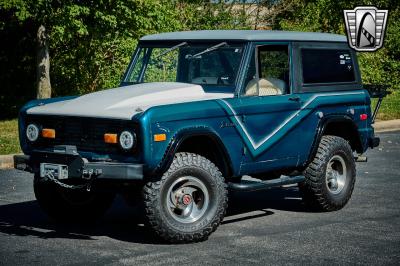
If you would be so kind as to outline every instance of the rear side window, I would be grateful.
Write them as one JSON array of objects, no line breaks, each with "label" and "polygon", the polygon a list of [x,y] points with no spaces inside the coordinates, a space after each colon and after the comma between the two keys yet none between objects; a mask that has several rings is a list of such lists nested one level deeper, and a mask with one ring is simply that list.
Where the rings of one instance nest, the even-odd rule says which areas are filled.
[{"label": "rear side window", "polygon": [[355,80],[353,61],[350,51],[346,50],[302,49],[301,49],[303,77],[303,83],[307,84],[318,83],[327,83],[350,82],[356,81]]}]

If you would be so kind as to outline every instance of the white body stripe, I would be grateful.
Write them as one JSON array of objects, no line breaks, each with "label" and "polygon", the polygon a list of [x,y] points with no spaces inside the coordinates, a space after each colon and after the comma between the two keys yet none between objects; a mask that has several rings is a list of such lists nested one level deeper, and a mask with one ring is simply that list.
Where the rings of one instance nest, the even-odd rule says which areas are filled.
[{"label": "white body stripe", "polygon": [[316,98],[321,97],[333,96],[354,95],[360,95],[365,93],[363,92],[343,92],[341,93],[331,93],[317,94],[313,95],[310,99],[301,106],[300,109],[292,114],[286,119],[276,128],[269,134],[261,140],[259,142],[255,142],[255,141],[250,135],[246,128],[237,116],[239,116],[237,114],[230,104],[225,100],[221,99],[220,101],[224,103],[231,111],[234,115],[234,118],[241,128],[250,142],[255,151],[256,150],[278,132],[294,118],[303,110],[307,108]]}]

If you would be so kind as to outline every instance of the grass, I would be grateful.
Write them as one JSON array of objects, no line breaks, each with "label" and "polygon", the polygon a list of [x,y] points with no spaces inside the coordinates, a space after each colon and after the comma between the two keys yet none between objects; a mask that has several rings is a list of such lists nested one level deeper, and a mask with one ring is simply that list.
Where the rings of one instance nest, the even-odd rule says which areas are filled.
[{"label": "grass", "polygon": [[[380,109],[378,113],[377,119],[382,120],[400,119],[400,92],[396,91],[384,98]],[[372,110],[374,110],[377,100],[373,98],[373,103]]]},{"label": "grass", "polygon": [[0,121],[0,155],[9,154],[21,153],[18,137],[18,124],[17,119],[12,119],[14,120],[10,120]]},{"label": "grass", "polygon": [[[17,119],[10,120],[0,121],[0,155],[8,154],[21,153],[18,137],[18,124]],[[378,115],[377,119],[382,120],[400,119],[400,92],[396,92],[384,98]],[[372,111],[374,108],[377,100],[373,98],[373,102]]]}]

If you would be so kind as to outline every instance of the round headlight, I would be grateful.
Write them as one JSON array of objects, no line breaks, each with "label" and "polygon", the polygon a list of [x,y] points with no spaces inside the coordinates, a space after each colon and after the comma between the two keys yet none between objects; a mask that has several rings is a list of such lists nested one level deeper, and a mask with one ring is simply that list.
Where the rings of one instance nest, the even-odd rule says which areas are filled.
[{"label": "round headlight", "polygon": [[135,139],[135,135],[128,131],[124,131],[120,134],[119,138],[119,142],[122,148],[126,150],[131,149],[134,145],[136,140]]},{"label": "round headlight", "polygon": [[29,124],[26,129],[26,135],[28,140],[32,142],[36,141],[38,139],[39,135],[39,127],[34,124]]}]

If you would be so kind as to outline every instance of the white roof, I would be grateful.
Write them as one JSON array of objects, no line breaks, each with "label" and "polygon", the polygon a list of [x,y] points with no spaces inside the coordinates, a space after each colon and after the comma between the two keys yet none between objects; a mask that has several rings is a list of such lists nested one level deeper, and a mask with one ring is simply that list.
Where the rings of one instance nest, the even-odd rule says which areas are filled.
[{"label": "white roof", "polygon": [[347,42],[346,36],[342,35],[328,33],[306,32],[284,31],[262,30],[203,30],[201,31],[192,31],[172,32],[149,35],[145,36],[140,39],[142,41],[161,41],[194,40],[192,41],[201,40],[221,40],[230,41],[228,40],[237,41],[311,41],[334,42]]}]

